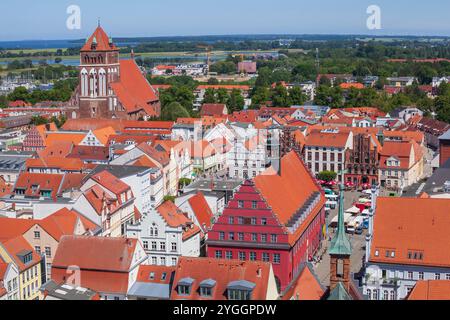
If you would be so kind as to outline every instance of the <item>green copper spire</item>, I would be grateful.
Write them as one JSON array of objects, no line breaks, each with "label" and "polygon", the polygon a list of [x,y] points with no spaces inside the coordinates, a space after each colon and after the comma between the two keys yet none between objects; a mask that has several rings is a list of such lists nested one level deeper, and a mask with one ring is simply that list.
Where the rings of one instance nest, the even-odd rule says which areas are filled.
[{"label": "green copper spire", "polygon": [[93,39],[93,42],[92,43],[96,45],[97,44],[97,40],[95,36]]},{"label": "green copper spire", "polygon": [[345,188],[344,185],[340,185],[340,197],[339,210],[338,227],[336,235],[332,241],[329,252],[330,255],[339,255],[350,256],[352,252],[351,244],[346,235],[345,229],[344,212],[344,192]]}]

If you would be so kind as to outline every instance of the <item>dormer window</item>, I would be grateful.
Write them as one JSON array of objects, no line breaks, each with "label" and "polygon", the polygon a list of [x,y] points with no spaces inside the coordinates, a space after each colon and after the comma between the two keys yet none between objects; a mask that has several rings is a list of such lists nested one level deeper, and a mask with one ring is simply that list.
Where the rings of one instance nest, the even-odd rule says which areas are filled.
[{"label": "dormer window", "polygon": [[248,281],[242,280],[238,280],[240,281],[236,281],[232,282],[227,286],[228,300],[251,300],[252,293],[254,289],[257,286],[253,283]]},{"label": "dormer window", "polygon": [[199,293],[201,297],[208,298],[212,297],[212,293],[214,288],[216,284],[216,281],[212,279],[208,279],[201,282],[199,288]]},{"label": "dormer window", "polygon": [[212,288],[208,287],[200,287],[200,296],[205,297],[211,297],[212,295]]},{"label": "dormer window", "polygon": [[194,281],[192,278],[184,278],[179,281],[177,288],[178,294],[182,296],[189,296],[191,293],[191,288]]},{"label": "dormer window", "polygon": [[179,285],[178,288],[178,294],[181,296],[186,296],[190,295],[190,292],[191,288],[192,287]]}]

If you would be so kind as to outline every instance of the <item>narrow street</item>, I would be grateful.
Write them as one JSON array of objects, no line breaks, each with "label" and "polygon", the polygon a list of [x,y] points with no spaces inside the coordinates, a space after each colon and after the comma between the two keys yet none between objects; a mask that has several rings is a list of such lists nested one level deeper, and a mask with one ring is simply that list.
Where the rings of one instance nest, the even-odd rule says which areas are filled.
[{"label": "narrow street", "polygon": [[[363,265],[363,261],[365,254],[365,237],[367,232],[366,229],[362,235],[355,235],[346,234],[351,242],[353,251],[351,258],[351,273],[358,273],[361,269]],[[314,266],[315,271],[323,286],[328,286],[330,279],[330,259],[328,253],[329,243],[328,239],[323,242],[322,246],[321,255],[324,251],[322,261]],[[354,202],[355,202],[360,198],[361,194],[360,192],[345,192],[344,205],[344,210],[351,208]],[[334,210],[332,210],[327,218],[327,226],[331,223],[332,219],[338,215],[338,207]],[[329,236],[334,237],[334,233],[332,229],[328,229]]]}]

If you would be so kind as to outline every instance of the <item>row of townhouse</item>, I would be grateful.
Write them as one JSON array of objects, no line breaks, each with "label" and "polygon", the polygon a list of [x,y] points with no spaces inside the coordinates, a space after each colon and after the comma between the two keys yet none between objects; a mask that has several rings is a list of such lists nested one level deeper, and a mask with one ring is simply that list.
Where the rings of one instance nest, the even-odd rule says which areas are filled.
[{"label": "row of townhouse", "polygon": [[274,270],[270,263],[259,261],[245,261],[207,258],[181,257],[175,265],[169,266],[150,264],[151,260],[146,256],[144,247],[137,239],[67,236],[61,240],[52,269],[52,278],[41,290],[45,300],[69,300],[76,290],[86,300],[98,299],[107,300],[276,300],[281,298],[297,300],[320,300],[326,292],[320,284],[308,265],[303,266],[297,284],[282,297],[277,288]]},{"label": "row of townhouse", "polygon": [[305,136],[304,158],[310,170],[316,175],[324,171],[331,171],[338,174],[337,180],[342,183],[350,183],[356,187],[364,184],[379,185],[389,190],[400,191],[422,179],[424,174],[424,145],[420,144],[413,138],[406,136],[405,132],[396,135],[391,132],[385,136],[383,132],[371,130],[362,130],[347,128],[324,128],[320,129],[313,129]]},{"label": "row of townhouse", "polygon": [[66,235],[75,235],[94,234],[98,229],[97,225],[74,210],[62,209],[40,220],[5,218],[0,218],[0,272],[4,285],[6,297],[10,300],[28,300],[41,299],[40,288],[51,276],[51,267],[61,238]]}]

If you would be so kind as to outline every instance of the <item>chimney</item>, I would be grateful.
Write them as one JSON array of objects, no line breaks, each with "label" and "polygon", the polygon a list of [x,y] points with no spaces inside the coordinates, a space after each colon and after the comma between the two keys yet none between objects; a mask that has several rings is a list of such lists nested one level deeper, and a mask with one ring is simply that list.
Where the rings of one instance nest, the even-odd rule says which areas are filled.
[{"label": "chimney", "polygon": [[260,278],[262,277],[262,269],[260,266],[257,271],[257,277]]}]

